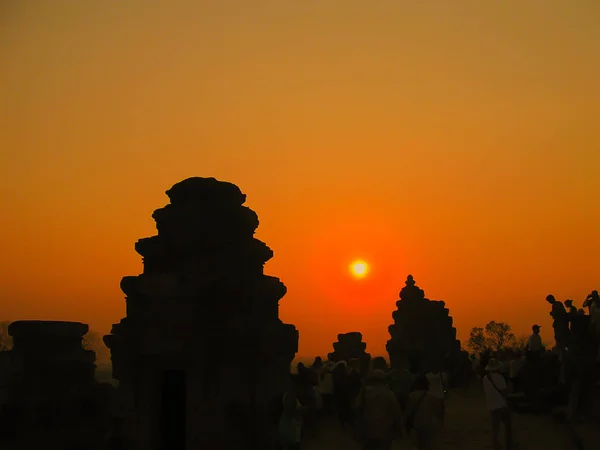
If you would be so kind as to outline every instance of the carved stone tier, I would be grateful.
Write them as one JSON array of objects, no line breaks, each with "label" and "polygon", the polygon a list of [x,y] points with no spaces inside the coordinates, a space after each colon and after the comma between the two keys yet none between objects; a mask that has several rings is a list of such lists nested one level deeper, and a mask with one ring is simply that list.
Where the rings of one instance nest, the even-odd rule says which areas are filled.
[{"label": "carved stone tier", "polygon": [[456,340],[456,330],[453,326],[453,322],[448,309],[443,301],[433,301],[426,298],[424,291],[416,286],[413,276],[409,275],[406,282],[406,286],[400,291],[400,300],[396,302],[397,310],[392,313],[394,323],[388,328],[391,338],[386,345],[392,367],[400,365],[410,365],[413,370],[425,372],[442,369],[448,369],[447,365],[452,363],[453,359],[462,360],[460,341]]},{"label": "carved stone tier", "polygon": [[158,450],[166,447],[173,450],[275,448],[277,431],[269,409],[279,401],[289,377],[290,365],[298,349],[298,332],[293,325],[282,324],[278,314],[278,302],[286,293],[286,287],[279,279],[264,274],[264,264],[274,255],[271,249],[253,236],[258,224],[257,214],[243,205],[246,197],[237,186],[210,178],[190,178],[174,185],[167,193],[172,203],[153,212],[159,235],[138,240],[135,250],[144,258],[143,274],[122,278],[121,285],[127,301],[126,315],[104,339],[111,352],[114,378],[118,379],[123,396],[138,399],[131,405],[128,421],[130,449]]}]

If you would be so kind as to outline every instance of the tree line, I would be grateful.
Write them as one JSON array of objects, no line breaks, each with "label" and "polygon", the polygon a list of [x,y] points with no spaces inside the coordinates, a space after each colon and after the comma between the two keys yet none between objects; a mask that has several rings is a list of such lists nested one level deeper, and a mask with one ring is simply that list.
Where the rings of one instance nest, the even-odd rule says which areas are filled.
[{"label": "tree line", "polygon": [[473,353],[478,354],[488,351],[494,351],[496,352],[510,350],[517,351],[525,349],[527,343],[528,337],[524,335],[517,337],[512,331],[511,326],[503,322],[490,321],[485,327],[473,327],[470,333],[467,345],[471,349]]}]

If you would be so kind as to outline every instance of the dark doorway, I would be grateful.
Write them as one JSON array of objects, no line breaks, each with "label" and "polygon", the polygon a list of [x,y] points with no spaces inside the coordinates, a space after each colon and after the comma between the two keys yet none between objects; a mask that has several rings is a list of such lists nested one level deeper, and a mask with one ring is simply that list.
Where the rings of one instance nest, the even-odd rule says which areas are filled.
[{"label": "dark doorway", "polygon": [[161,388],[160,434],[160,450],[185,450],[186,446],[186,375],[184,370],[170,370],[163,373]]}]

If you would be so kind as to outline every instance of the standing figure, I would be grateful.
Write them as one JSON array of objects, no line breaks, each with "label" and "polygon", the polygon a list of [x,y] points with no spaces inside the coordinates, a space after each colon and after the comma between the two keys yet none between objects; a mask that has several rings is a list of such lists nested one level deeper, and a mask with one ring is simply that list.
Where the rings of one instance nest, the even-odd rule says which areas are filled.
[{"label": "standing figure", "polygon": [[600,296],[597,290],[594,290],[587,296],[583,306],[589,308],[590,318],[590,331],[595,339],[595,343],[598,348],[598,353],[597,357],[600,361]]},{"label": "standing figure", "polygon": [[597,290],[594,290],[587,296],[584,302],[583,307],[586,308],[587,306],[590,316],[594,314],[593,313],[600,309],[600,296]]},{"label": "standing figure", "polygon": [[447,376],[440,370],[436,369],[426,375],[429,383],[429,394],[437,403],[437,412],[438,418],[441,424],[444,425],[445,412],[446,408],[445,403],[445,396],[448,384]]},{"label": "standing figure", "polygon": [[352,406],[350,381],[348,376],[347,363],[346,361],[338,361],[333,372],[333,393],[339,420],[343,429],[347,427],[352,428],[354,417],[353,404]]},{"label": "standing figure", "polygon": [[323,410],[324,414],[328,416],[332,414],[335,409],[334,400],[333,393],[334,395],[333,378],[333,372],[335,368],[335,363],[329,360],[324,366],[319,378],[319,383],[318,387],[323,403]]},{"label": "standing figure", "polygon": [[536,324],[532,326],[532,335],[528,339],[526,346],[526,357],[528,361],[536,361],[540,359],[542,354],[543,348],[542,340],[540,334],[540,325]]},{"label": "standing figure", "polygon": [[429,382],[426,376],[422,374],[416,377],[412,387],[412,391],[409,395],[407,401],[407,407],[405,413],[405,419],[406,431],[416,445],[412,447],[421,450],[437,450],[443,442],[443,428],[439,418],[439,402],[435,398],[431,396]]},{"label": "standing figure", "polygon": [[569,340],[569,323],[566,310],[562,302],[556,300],[553,295],[548,295],[545,300],[553,306],[550,314],[553,319],[554,336],[557,348],[560,352],[565,349]]},{"label": "standing figure", "polygon": [[408,398],[415,378],[413,374],[409,371],[405,365],[401,363],[389,373],[390,386],[396,397],[400,406],[403,411],[406,409]]},{"label": "standing figure", "polygon": [[360,363],[359,359],[355,358],[350,360],[348,364],[348,390],[351,402],[351,404],[354,404],[357,398],[362,387],[362,380]]},{"label": "standing figure", "polygon": [[388,384],[387,374],[382,369],[374,369],[365,380],[365,385],[359,394],[356,403],[357,414],[361,415],[364,423],[363,450],[390,450],[394,439],[402,434],[402,412],[395,396]]},{"label": "standing figure", "polygon": [[284,395],[282,400],[283,404],[283,411],[279,421],[278,429],[280,441],[284,450],[296,450],[300,448],[300,443],[302,434],[303,416],[308,409],[300,403],[299,398],[303,388],[298,378],[291,378],[289,388]]},{"label": "standing figure", "polygon": [[515,446],[513,439],[512,421],[510,412],[506,398],[507,392],[507,386],[504,378],[499,372],[502,366],[495,358],[491,358],[485,369],[486,374],[483,380],[483,385],[485,396],[486,406],[491,416],[492,426],[492,448],[495,450],[501,450],[499,438],[500,424],[504,425],[505,437],[505,446],[506,450],[512,450]]},{"label": "standing figure", "polygon": [[576,307],[573,305],[573,301],[569,299],[570,300],[565,300],[564,304],[567,309],[567,315],[569,323],[570,335],[572,343],[576,343],[578,347],[582,340],[582,329],[581,325],[582,323]]},{"label": "standing figure", "polygon": [[564,301],[564,304],[567,310],[567,316],[569,321],[572,327],[572,322],[573,318],[577,315],[577,309],[573,304],[573,300],[568,299]]},{"label": "standing figure", "polygon": [[300,362],[297,366],[297,370],[298,372],[296,378],[297,385],[296,394],[300,403],[307,409],[303,417],[303,423],[302,428],[303,434],[315,434],[315,419],[317,403],[317,398],[313,383],[315,381],[313,371]]}]

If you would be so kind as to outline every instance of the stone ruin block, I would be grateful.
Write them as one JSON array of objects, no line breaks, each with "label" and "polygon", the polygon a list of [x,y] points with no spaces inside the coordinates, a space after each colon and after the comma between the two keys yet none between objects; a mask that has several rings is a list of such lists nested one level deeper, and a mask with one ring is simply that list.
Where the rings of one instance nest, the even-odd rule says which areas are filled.
[{"label": "stone ruin block", "polygon": [[392,367],[401,365],[410,367],[413,371],[426,373],[435,370],[448,370],[453,366],[461,366],[464,356],[461,352],[460,341],[456,339],[456,330],[453,326],[453,322],[448,309],[443,301],[433,301],[426,298],[423,290],[416,286],[413,277],[409,274],[405,286],[400,293],[400,299],[396,303],[398,309],[392,313],[394,323],[388,329],[391,337],[386,346]]},{"label": "stone ruin block", "polygon": [[334,352],[328,354],[328,359],[335,362],[342,361],[348,361],[352,359],[358,359],[360,362],[362,372],[367,371],[371,357],[370,353],[366,353],[366,343],[362,341],[362,334],[359,332],[349,332],[351,333],[338,334],[338,342],[333,343]]},{"label": "stone ruin block", "polygon": [[82,347],[83,336],[88,332],[88,325],[76,322],[44,321],[17,321],[10,324],[8,330],[13,339],[13,348],[9,353],[10,359],[5,402],[8,410],[21,415],[24,426],[37,424],[41,421],[54,425],[64,421],[71,421],[80,416],[85,400],[97,393],[98,385],[94,377],[95,367],[95,353]]},{"label": "stone ruin block", "polygon": [[211,178],[190,178],[174,185],[167,193],[171,203],[153,213],[158,235],[137,241],[135,249],[143,258],[143,274],[122,278],[121,287],[126,296],[126,315],[105,338],[113,364],[113,377],[118,380],[121,398],[128,399],[124,407],[125,438],[131,450],[170,450],[274,448],[277,432],[271,409],[275,402],[279,402],[290,375],[290,366],[298,347],[298,333],[294,326],[282,323],[279,317],[278,302],[286,294],[286,287],[279,279],[264,274],[264,265],[273,255],[272,249],[253,236],[259,223],[257,214],[244,205],[246,197],[237,186]]}]

